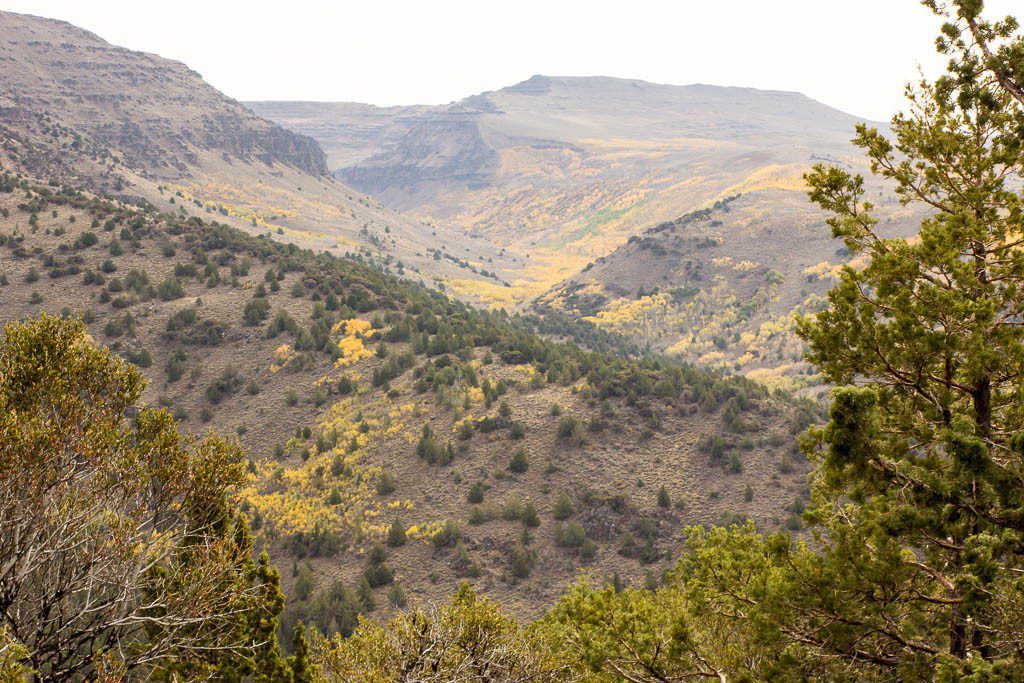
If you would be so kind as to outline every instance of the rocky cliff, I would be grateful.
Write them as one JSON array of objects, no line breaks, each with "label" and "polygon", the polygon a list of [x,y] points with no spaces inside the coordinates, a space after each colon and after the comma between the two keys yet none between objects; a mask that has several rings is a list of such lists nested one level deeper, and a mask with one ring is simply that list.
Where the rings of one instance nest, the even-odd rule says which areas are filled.
[{"label": "rocky cliff", "polygon": [[0,119],[8,149],[17,147],[16,139],[47,151],[47,162],[85,168],[76,163],[76,154],[87,149],[96,159],[115,157],[143,175],[154,178],[178,178],[199,164],[204,154],[212,152],[227,158],[270,165],[284,164],[313,175],[327,174],[326,157],[313,139],[287,130],[258,116],[204,82],[200,75],[178,62],[113,46],[92,33],[64,22],[2,11],[0,25]]}]

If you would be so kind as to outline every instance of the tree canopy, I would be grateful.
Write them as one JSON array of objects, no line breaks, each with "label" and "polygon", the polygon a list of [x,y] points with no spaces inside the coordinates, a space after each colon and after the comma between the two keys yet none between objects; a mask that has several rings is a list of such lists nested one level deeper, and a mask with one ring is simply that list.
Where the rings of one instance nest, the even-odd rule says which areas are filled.
[{"label": "tree canopy", "polygon": [[264,558],[254,563],[246,521],[231,512],[228,493],[241,482],[245,472],[239,448],[213,433],[202,439],[181,435],[167,412],[136,407],[144,382],[135,368],[90,343],[82,323],[44,315],[32,322],[7,324],[0,346],[0,565],[0,662],[47,680],[70,680],[219,675],[271,672],[279,665],[275,634],[277,616],[283,605],[275,571]]}]

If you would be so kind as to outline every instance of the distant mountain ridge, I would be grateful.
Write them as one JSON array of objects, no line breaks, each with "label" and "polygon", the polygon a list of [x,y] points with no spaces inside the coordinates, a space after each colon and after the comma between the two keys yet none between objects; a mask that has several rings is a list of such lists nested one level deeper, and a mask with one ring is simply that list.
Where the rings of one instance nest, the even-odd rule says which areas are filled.
[{"label": "distant mountain ridge", "polygon": [[[844,146],[857,119],[798,93],[705,85],[674,86],[607,77],[560,77],[534,76],[516,85],[471,96],[447,105],[388,107],[347,103],[292,102],[247,102],[256,113],[318,139],[328,152],[330,164],[338,176],[365,192],[380,193],[396,188],[412,188],[437,179],[483,183],[498,170],[499,149],[522,144],[534,147],[558,147],[593,139],[665,139],[689,137],[735,141],[748,137],[762,137],[761,144],[774,147],[790,144]],[[541,100],[532,112],[531,100]]]},{"label": "distant mountain ridge", "polygon": [[[25,119],[45,110],[65,125],[122,155],[125,162],[155,178],[178,177],[198,161],[200,151],[214,149],[243,160],[258,159],[268,164],[283,163],[315,176],[327,174],[326,158],[315,141],[253,115],[248,109],[206,84],[198,73],[179,62],[109,44],[95,34],[62,21],[5,12],[0,17],[0,80],[6,86],[0,94],[0,121],[7,127],[25,125]],[[153,88],[160,89],[160,97],[150,96]]]},{"label": "distant mountain ridge", "polygon": [[[315,140],[260,117],[205,82],[199,74],[179,62],[109,44],[95,34],[62,21],[0,11],[0,166],[40,177],[53,178],[127,200],[149,202],[163,211],[211,216],[244,230],[294,241],[308,247],[358,255],[430,284],[454,277],[500,285],[471,265],[452,259],[436,259],[428,252],[439,246],[464,254],[469,242],[464,232],[441,225],[429,226],[381,206],[330,176],[324,152]],[[474,242],[476,260],[502,261],[498,250]]]}]

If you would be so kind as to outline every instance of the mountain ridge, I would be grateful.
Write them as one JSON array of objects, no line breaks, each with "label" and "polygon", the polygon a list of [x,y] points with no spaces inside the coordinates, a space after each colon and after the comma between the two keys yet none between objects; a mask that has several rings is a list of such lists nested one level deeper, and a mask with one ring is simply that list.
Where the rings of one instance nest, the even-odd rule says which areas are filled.
[{"label": "mountain ridge", "polygon": [[[94,33],[64,22],[31,15],[4,12],[0,26],[4,38],[2,63],[16,64],[20,68],[4,70],[3,79],[18,94],[5,97],[5,111],[34,104],[49,105],[55,101],[80,105],[63,111],[68,123],[108,144],[126,143],[126,107],[138,108],[138,114],[146,117],[143,130],[153,133],[164,132],[162,139],[133,141],[133,146],[125,150],[133,164],[158,177],[165,177],[171,168],[179,170],[194,156],[187,135],[176,139],[165,128],[168,122],[145,97],[131,98],[132,87],[148,76],[167,88],[177,91],[200,90],[199,94],[176,94],[172,97],[191,122],[218,115],[217,110],[203,111],[196,106],[209,97],[227,111],[220,113],[223,120],[199,142],[215,142],[239,156],[248,154],[293,165],[313,175],[324,175],[327,171],[325,158],[315,141],[249,115],[243,105],[206,84],[198,73],[179,61],[166,59],[154,54],[112,45]],[[70,70],[75,59],[75,69],[86,67],[92,72],[88,79],[67,72],[62,79],[52,78],[50,88],[40,88],[40,78],[34,78],[34,89],[27,79],[17,79],[17,72],[38,76]],[[126,61],[140,64],[139,70],[131,71],[122,66]],[[249,134],[248,140],[232,134],[235,127]]]},{"label": "mountain ridge", "polygon": [[[298,242],[312,248],[360,254],[404,274],[433,284],[452,278],[501,286],[492,275],[481,275],[487,260],[501,262],[501,253],[485,244],[470,242],[464,231],[441,224],[429,225],[385,207],[327,174],[324,152],[316,141],[262,118],[202,80],[199,74],[183,63],[113,45],[69,23],[15,13],[0,13],[0,81],[6,86],[0,94],[0,163],[31,175],[71,182],[111,196],[151,203],[161,210],[189,215],[218,215],[220,220],[245,231]],[[460,259],[434,259],[430,252],[441,245],[450,253],[460,252]],[[465,260],[470,245],[476,266]]]},{"label": "mountain ridge", "polygon": [[802,175],[813,163],[823,160],[870,174],[850,141],[857,118],[796,92],[701,84],[678,86],[611,77],[557,77],[537,75],[507,87],[480,93],[446,105],[379,108],[365,105],[304,103],[248,103],[256,112],[321,142],[336,177],[378,198],[383,204],[425,220],[454,225],[495,244],[516,258],[494,269],[511,288],[482,290],[471,282],[448,281],[450,292],[473,294],[494,305],[519,309],[578,273],[596,259],[606,257],[642,231],[737,194],[763,198],[763,209],[815,222],[827,233],[821,214],[807,203]]}]

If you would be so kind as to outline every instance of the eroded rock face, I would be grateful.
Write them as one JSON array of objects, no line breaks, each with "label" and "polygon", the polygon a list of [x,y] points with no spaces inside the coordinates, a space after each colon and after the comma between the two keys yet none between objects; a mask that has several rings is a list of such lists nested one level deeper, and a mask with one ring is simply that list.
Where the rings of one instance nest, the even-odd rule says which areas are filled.
[{"label": "eroded rock face", "polygon": [[360,190],[372,194],[381,194],[392,188],[412,189],[423,183],[455,183],[470,186],[488,183],[500,162],[499,154],[484,141],[478,122],[468,117],[456,115],[422,120],[413,125],[401,139],[383,151],[353,166],[339,170],[335,176]]},{"label": "eroded rock face", "polygon": [[45,164],[76,165],[76,155],[86,151],[98,158],[115,157],[144,175],[158,179],[180,177],[199,164],[204,153],[269,164],[285,164],[316,176],[328,173],[325,156],[315,141],[255,116],[252,112],[205,83],[199,75],[179,62],[110,45],[97,36],[65,22],[3,12],[0,16],[0,117],[6,139],[19,138],[52,152]]}]

